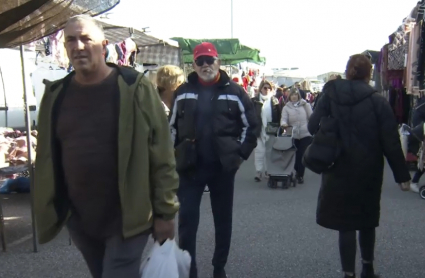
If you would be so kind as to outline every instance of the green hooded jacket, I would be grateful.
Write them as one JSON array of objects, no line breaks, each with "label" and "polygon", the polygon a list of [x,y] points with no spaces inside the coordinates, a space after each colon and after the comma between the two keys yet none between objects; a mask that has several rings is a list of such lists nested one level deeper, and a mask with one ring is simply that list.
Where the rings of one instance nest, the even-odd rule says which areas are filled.
[{"label": "green hooded jacket", "polygon": [[[169,221],[174,218],[179,206],[175,199],[178,183],[178,176],[175,169],[175,159],[168,121],[158,94],[151,82],[141,73],[129,68],[109,65],[118,68],[119,102],[118,155],[118,182],[122,213],[123,236],[127,238],[152,229],[153,218],[161,218]],[[70,215],[69,201],[60,163],[60,151],[54,130],[59,108],[67,87],[74,74],[73,72],[63,79],[47,84],[40,106],[38,125],[38,141],[35,170],[34,207],[38,237],[39,243],[48,243],[60,232]]]}]

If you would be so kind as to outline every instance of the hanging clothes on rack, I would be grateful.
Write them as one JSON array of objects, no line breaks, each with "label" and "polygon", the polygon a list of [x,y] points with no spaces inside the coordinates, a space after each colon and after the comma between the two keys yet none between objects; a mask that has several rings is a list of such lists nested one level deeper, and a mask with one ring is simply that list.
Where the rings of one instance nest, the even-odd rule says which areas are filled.
[{"label": "hanging clothes on rack", "polygon": [[118,61],[118,53],[116,51],[115,45],[111,44],[108,44],[106,47],[106,53],[105,58],[106,62],[111,63],[112,63],[116,64]]},{"label": "hanging clothes on rack", "polygon": [[406,79],[405,85],[408,94],[412,94],[417,95],[419,94],[419,82],[417,78],[418,70],[418,61],[420,53],[421,33],[421,25],[414,22],[410,23],[411,27],[409,43],[408,51],[407,55],[406,72]]},{"label": "hanging clothes on rack", "polygon": [[404,70],[405,56],[407,54],[408,50],[409,36],[405,32],[402,26],[394,33],[392,43],[388,47],[388,70]]}]

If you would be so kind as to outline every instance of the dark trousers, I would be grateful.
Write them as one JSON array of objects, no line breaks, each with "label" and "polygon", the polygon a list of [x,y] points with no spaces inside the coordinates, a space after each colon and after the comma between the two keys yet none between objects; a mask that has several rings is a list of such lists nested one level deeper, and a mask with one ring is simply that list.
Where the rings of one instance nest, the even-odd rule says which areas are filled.
[{"label": "dark trousers", "polygon": [[302,159],[306,149],[311,144],[312,138],[311,136],[300,139],[294,139],[294,143],[296,148],[297,148],[296,155],[295,167],[294,168],[297,173],[297,177],[304,177],[305,170],[305,166],[302,163]]},{"label": "dark trousers", "polygon": [[[342,268],[344,272],[348,272],[355,273],[355,265],[357,244],[356,235],[356,231],[339,231],[339,246]],[[375,228],[359,231],[359,243],[362,259],[363,261],[370,262],[374,260],[375,234]]]},{"label": "dark trousers", "polygon": [[425,172],[425,167],[423,171],[422,169],[422,171],[418,169],[414,175],[413,180],[412,178],[412,183],[419,183],[420,179]]},{"label": "dark trousers", "polygon": [[125,239],[120,235],[115,236],[105,239],[95,238],[86,234],[72,219],[72,216],[67,225],[71,238],[76,246],[82,254],[91,274],[93,278],[115,278],[119,277],[134,278],[140,278],[139,270],[140,270],[142,254],[148,240],[149,235],[139,235],[131,238]]},{"label": "dark trousers", "polygon": [[208,185],[210,192],[210,197],[215,229],[215,250],[212,262],[215,269],[223,269],[226,265],[231,243],[233,204],[234,182],[236,171],[228,172],[222,169],[221,165],[199,167],[195,175],[188,178],[180,174],[180,185],[177,193],[180,204],[178,230],[180,248],[189,252],[192,258],[190,274],[190,278],[197,278],[196,255],[196,237],[199,223],[200,213],[200,205],[205,186]]}]

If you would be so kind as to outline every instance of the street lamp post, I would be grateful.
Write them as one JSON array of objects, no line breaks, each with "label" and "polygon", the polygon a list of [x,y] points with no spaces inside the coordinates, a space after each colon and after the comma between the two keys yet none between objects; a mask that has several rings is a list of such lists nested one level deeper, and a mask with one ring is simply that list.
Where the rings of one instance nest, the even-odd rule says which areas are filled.
[{"label": "street lamp post", "polygon": [[231,0],[231,38],[233,38],[233,0]]}]

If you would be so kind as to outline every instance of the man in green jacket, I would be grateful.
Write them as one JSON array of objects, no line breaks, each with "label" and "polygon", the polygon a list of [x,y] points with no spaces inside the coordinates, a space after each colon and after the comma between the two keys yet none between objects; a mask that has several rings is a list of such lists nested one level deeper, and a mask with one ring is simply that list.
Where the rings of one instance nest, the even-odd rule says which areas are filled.
[{"label": "man in green jacket", "polygon": [[47,85],[40,107],[38,127],[38,143],[35,179],[35,210],[39,242],[44,243],[51,241],[66,224],[75,244],[82,253],[94,278],[138,278],[141,256],[151,230],[156,240],[161,241],[174,237],[174,218],[179,206],[175,199],[178,183],[178,176],[175,170],[175,158],[167,119],[158,94],[152,84],[141,74],[129,68],[105,64],[106,41],[101,26],[89,16],[77,16],[70,19],[64,29],[67,54],[75,70],[65,78]]}]

